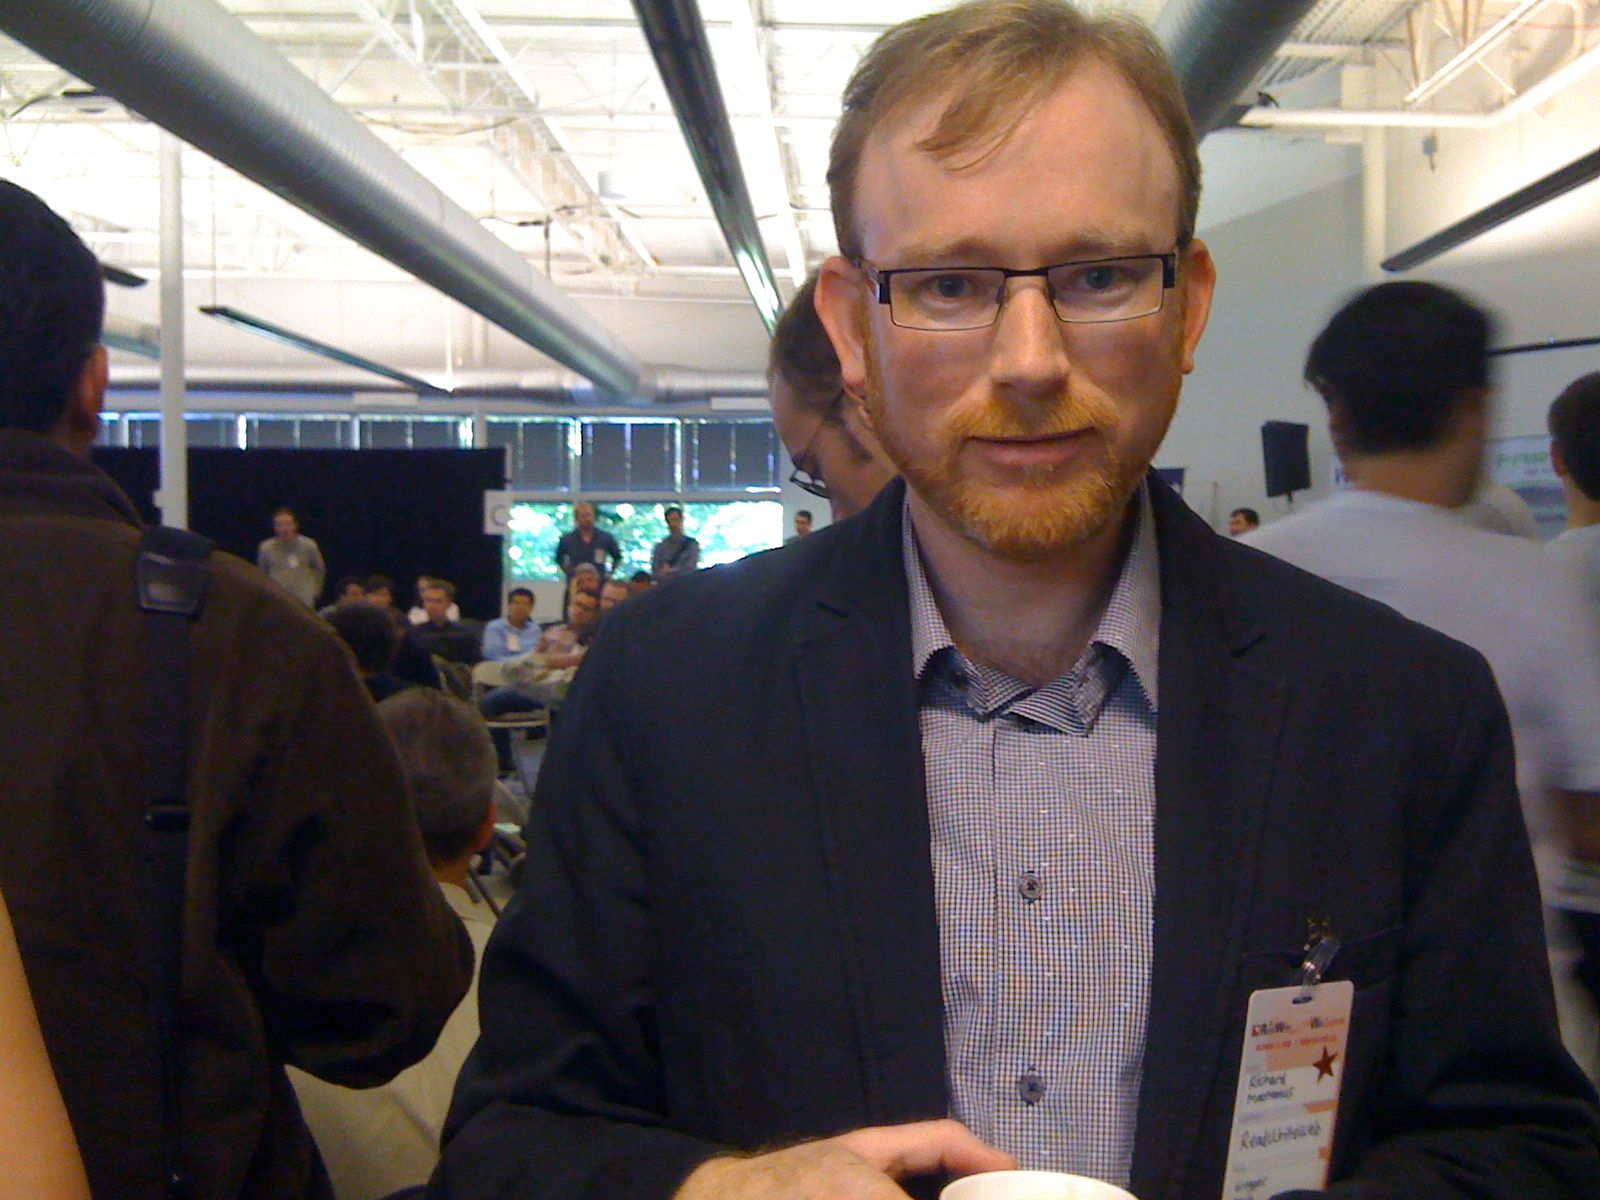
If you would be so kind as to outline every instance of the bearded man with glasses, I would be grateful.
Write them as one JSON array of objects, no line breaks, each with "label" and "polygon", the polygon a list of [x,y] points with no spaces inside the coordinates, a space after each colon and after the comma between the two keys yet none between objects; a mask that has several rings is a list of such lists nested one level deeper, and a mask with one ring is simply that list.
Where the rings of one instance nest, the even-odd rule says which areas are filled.
[{"label": "bearded man with glasses", "polygon": [[[1014,1165],[1097,1176],[1148,1200],[1335,1193],[1357,1198],[1591,1196],[1600,1161],[1592,1093],[1559,1044],[1504,710],[1482,658],[1387,611],[1217,536],[1149,472],[1206,324],[1216,272],[1195,231],[1200,162],[1178,85],[1152,36],[1124,18],[1084,16],[1056,0],[983,0],[894,27],[869,49],[847,88],[828,173],[841,254],[823,265],[815,295],[848,391],[900,474],[860,517],[619,611],[575,686],[541,773],[521,906],[505,918],[484,966],[482,1042],[463,1075],[436,1195],[674,1200],[883,1200],[936,1194],[941,1177]],[[1344,999],[1343,1038],[1310,1073],[1338,1092],[1285,1129],[1254,1124],[1242,1052],[1275,1024],[1249,1014],[1301,994]],[[1256,1171],[1233,1169],[1234,1148],[1273,1150]]]}]

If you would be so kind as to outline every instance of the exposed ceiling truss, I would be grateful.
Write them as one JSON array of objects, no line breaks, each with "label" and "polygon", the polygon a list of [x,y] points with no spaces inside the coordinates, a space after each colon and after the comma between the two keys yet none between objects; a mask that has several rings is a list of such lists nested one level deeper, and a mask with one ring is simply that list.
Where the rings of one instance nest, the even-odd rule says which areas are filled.
[{"label": "exposed ceiling truss", "polygon": [[[223,5],[538,270],[578,297],[629,297],[749,305],[628,0],[221,0]],[[1302,137],[1347,137],[1352,127],[1490,125],[1529,110],[1600,65],[1600,0],[1320,0],[1241,98],[1239,124]],[[825,182],[827,147],[843,83],[866,47],[884,28],[937,6],[924,0],[699,0],[766,253],[782,279],[795,283],[835,248]],[[71,215],[101,255],[145,274],[157,266],[157,136],[150,124],[14,43],[0,37],[0,172],[40,190]],[[209,301],[236,282],[269,277],[320,283],[400,279],[397,270],[226,168],[191,153],[186,168],[187,263]],[[1091,7],[1124,9],[1155,23],[1166,0],[1107,0]]]}]

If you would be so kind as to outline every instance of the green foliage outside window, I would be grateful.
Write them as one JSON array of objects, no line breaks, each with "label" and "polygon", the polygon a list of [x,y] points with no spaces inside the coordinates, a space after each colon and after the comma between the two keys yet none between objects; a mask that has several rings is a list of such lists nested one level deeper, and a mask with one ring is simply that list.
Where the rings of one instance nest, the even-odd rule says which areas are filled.
[{"label": "green foliage outside window", "polygon": [[[772,499],[707,503],[684,503],[685,532],[700,541],[700,567],[719,565],[780,544],[783,539],[783,512],[781,503]],[[561,577],[553,556],[560,537],[575,526],[572,503],[514,503],[509,520],[510,536],[505,539],[504,577],[509,581],[557,580]],[[619,570],[625,577],[638,570],[649,570],[652,549],[668,532],[663,514],[664,504],[595,502],[597,527],[615,536],[624,556]]]}]

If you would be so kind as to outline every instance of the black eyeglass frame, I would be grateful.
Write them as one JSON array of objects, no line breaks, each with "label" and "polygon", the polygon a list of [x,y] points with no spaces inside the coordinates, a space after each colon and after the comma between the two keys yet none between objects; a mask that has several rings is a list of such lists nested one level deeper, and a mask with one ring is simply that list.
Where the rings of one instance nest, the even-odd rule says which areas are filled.
[{"label": "black eyeglass frame", "polygon": [[[1014,269],[995,267],[953,266],[878,269],[864,259],[854,259],[854,263],[874,285],[877,303],[890,307],[890,321],[898,326],[926,332],[958,332],[992,327],[998,320],[1005,303],[1010,279],[1037,277],[1045,280],[1053,311],[1063,324],[1111,324],[1153,315],[1164,307],[1166,293],[1176,287],[1178,250],[1160,254],[1121,255],[1087,260],[1076,260],[1029,269]],[[1049,273],[1064,267],[1084,267],[1143,260],[1159,260],[1162,265],[1161,303],[1148,312],[1104,320],[1088,321],[1062,317],[1049,281]],[[967,271],[997,271],[1001,276],[994,317],[983,325],[941,327],[901,326],[894,318],[891,297],[891,281],[896,275]]]},{"label": "black eyeglass frame", "polygon": [[811,437],[798,455],[791,454],[793,469],[788,478],[791,483],[806,493],[819,499],[831,501],[831,495],[825,480],[816,477],[807,469],[800,465],[800,460],[809,457],[817,437],[825,426],[836,417],[847,393],[842,385],[835,393]]}]

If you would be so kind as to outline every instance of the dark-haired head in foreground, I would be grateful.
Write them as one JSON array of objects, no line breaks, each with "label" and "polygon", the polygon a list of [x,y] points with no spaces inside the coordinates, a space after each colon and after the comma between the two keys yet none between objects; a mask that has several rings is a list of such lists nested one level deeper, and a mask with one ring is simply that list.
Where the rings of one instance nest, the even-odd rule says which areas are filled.
[{"label": "dark-haired head in foreground", "polygon": [[99,262],[66,223],[31,192],[0,179],[0,428],[20,429],[50,436],[77,453],[86,454],[97,433],[107,377],[106,352],[99,343],[104,313],[104,282]]}]

